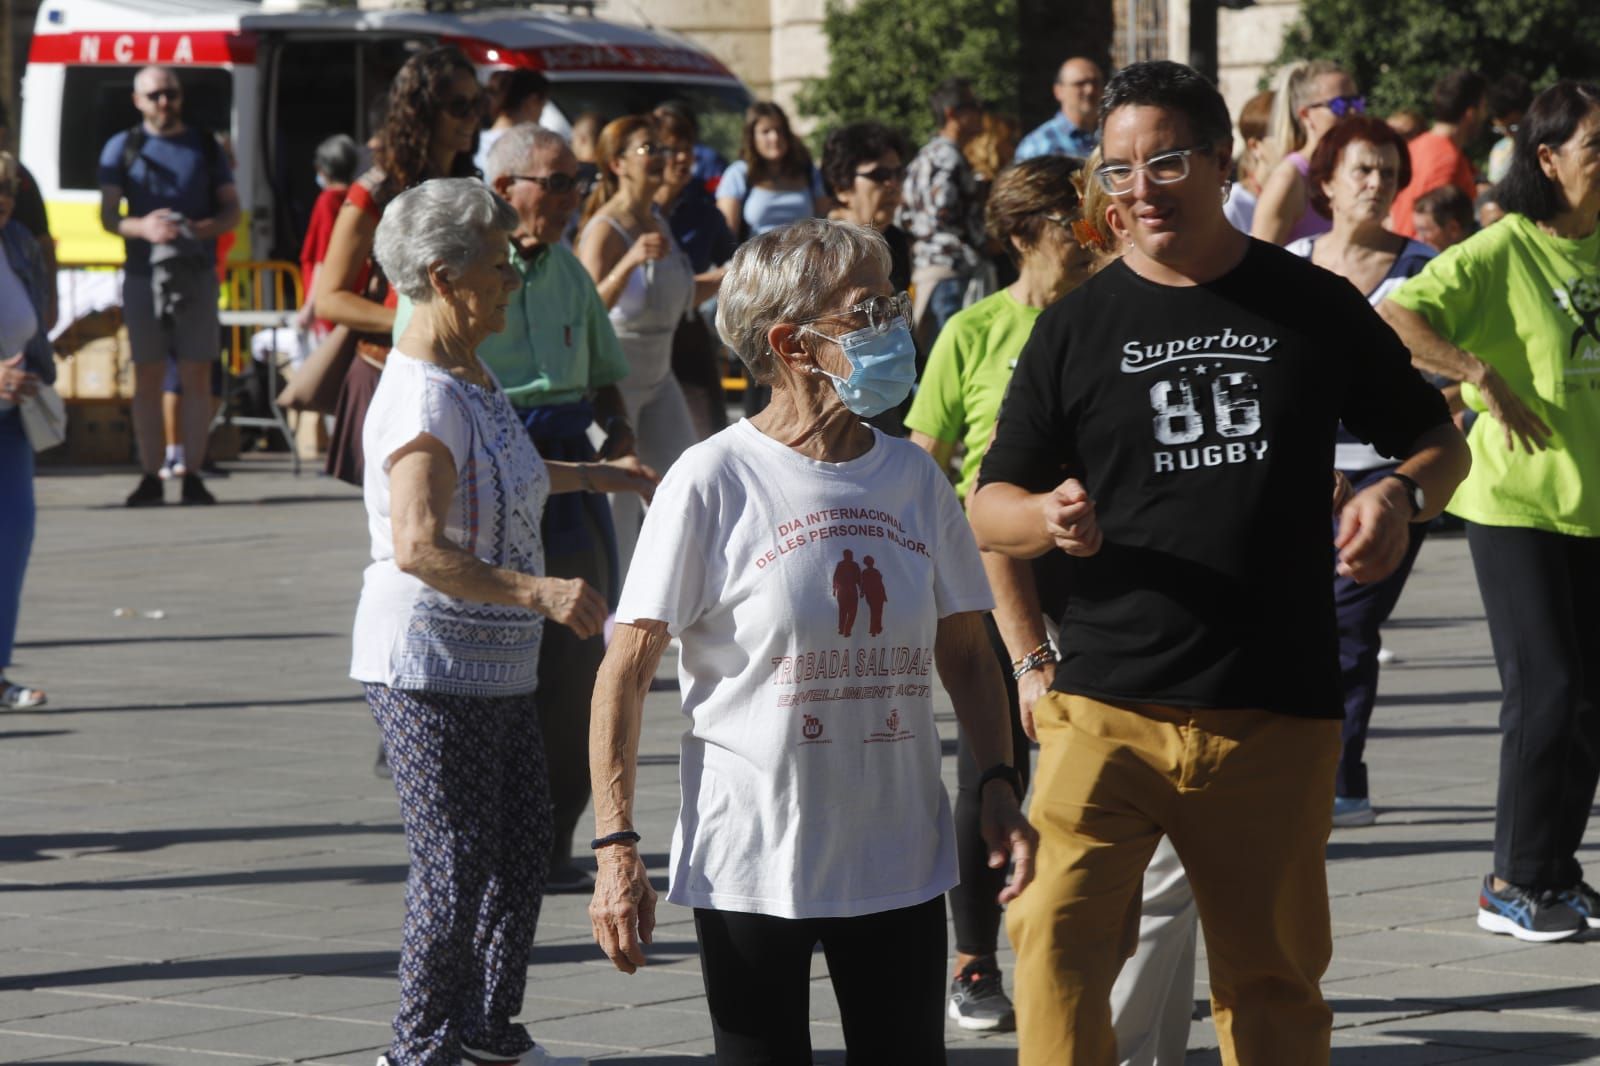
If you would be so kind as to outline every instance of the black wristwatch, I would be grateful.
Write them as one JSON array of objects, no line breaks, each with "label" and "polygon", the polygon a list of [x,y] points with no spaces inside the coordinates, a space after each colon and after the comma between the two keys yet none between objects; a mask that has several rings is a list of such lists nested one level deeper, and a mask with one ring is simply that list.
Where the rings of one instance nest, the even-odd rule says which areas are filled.
[{"label": "black wristwatch", "polygon": [[1398,472],[1391,472],[1385,477],[1397,480],[1403,484],[1407,492],[1407,496],[1412,508],[1412,517],[1413,521],[1426,507],[1426,497],[1423,489],[1413,478]]},{"label": "black wristwatch", "polygon": [[1001,779],[1010,784],[1016,796],[1018,803],[1022,803],[1024,792],[1020,774],[1014,766],[1008,763],[1000,763],[991,767],[980,776],[978,784],[978,790],[980,797],[985,786],[992,780]]}]

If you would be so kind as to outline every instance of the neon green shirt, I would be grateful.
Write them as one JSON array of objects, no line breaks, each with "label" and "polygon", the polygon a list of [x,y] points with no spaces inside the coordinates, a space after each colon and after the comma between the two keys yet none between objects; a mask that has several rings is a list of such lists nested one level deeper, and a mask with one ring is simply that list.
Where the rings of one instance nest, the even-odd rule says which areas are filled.
[{"label": "neon green shirt", "polygon": [[[619,382],[629,369],[604,306],[587,271],[567,248],[549,244],[541,254],[527,261],[513,245],[509,261],[522,280],[508,307],[506,329],[480,343],[477,354],[494,374],[514,406],[526,408],[576,402],[598,388]],[[402,295],[398,300],[393,335],[399,337],[413,312],[411,301]]]},{"label": "neon green shirt", "polygon": [[1023,305],[1004,288],[951,317],[936,340],[905,425],[940,441],[965,441],[965,453],[956,492],[964,501],[973,487],[1012,373],[1042,309]]},{"label": "neon green shirt", "polygon": [[[1474,466],[1447,508],[1462,518],[1487,525],[1533,528],[1577,536],[1600,536],[1600,230],[1579,241],[1552,237],[1522,215],[1510,215],[1441,254],[1388,298],[1424,316],[1441,337],[1486,361],[1554,432],[1547,449],[1533,454],[1505,447],[1502,425],[1490,416],[1478,419],[1469,436]],[[1463,401],[1481,412],[1485,407],[1475,387],[1463,386]]]}]

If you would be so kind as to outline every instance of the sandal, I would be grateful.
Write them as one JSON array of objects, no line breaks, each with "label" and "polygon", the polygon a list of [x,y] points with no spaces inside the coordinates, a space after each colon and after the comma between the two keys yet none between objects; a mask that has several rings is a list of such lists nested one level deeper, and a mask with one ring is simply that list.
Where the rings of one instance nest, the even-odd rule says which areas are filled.
[{"label": "sandal", "polygon": [[5,682],[0,678],[0,708],[16,710],[25,710],[44,706],[47,702],[47,697],[43,691]]}]

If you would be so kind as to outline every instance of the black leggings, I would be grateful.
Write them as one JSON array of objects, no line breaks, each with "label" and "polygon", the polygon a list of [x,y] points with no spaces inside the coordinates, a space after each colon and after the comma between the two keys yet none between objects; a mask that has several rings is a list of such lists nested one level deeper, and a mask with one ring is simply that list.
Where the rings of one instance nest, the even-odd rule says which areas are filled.
[{"label": "black leggings", "polygon": [[1535,890],[1571,888],[1583,876],[1576,855],[1588,822],[1600,777],[1600,566],[1600,540],[1536,530],[1467,523],[1467,535],[1502,685],[1500,773],[1496,811],[1494,873],[1508,882]]},{"label": "black leggings", "polygon": [[941,1066],[944,1062],[944,973],[946,942],[943,900],[937,897],[919,905],[852,918],[796,919],[696,908],[695,923],[712,1022],[718,1066],[810,1066],[812,1060],[809,1027],[810,960],[817,944],[822,946],[839,1006],[849,1066]]},{"label": "black leggings", "polygon": [[[988,867],[988,847],[981,834],[981,797],[976,784],[986,767],[978,767],[963,734],[958,733],[958,791],[954,812],[960,882],[949,894],[958,953],[983,957],[996,953],[1002,912],[997,898],[1005,884],[1007,870]],[[1019,698],[1010,658],[991,615],[985,615],[985,624],[1005,681],[1012,732],[1013,763],[1026,789],[1030,774],[1030,741],[1022,728]]]}]

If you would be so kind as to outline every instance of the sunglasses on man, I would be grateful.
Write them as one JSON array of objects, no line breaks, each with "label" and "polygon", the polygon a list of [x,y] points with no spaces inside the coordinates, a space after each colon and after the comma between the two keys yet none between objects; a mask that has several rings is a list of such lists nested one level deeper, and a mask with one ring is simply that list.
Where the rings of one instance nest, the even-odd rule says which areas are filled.
[{"label": "sunglasses on man", "polygon": [[1366,110],[1366,102],[1364,96],[1358,95],[1342,95],[1312,104],[1311,108],[1324,107],[1329,109],[1336,118],[1342,118],[1355,114],[1364,114]]},{"label": "sunglasses on man", "polygon": [[153,101],[160,101],[167,100],[176,101],[181,99],[182,93],[180,89],[158,89],[144,94],[147,99]]},{"label": "sunglasses on man", "polygon": [[906,173],[906,166],[892,167],[879,165],[869,170],[856,172],[855,177],[864,179],[874,184],[885,184],[891,180],[903,181]]}]

